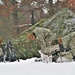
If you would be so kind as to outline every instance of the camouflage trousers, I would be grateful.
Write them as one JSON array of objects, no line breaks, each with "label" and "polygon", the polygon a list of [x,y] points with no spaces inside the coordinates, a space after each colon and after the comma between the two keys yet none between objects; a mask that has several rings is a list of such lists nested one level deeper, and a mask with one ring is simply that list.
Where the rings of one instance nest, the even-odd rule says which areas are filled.
[{"label": "camouflage trousers", "polygon": [[70,51],[66,52],[61,52],[60,56],[61,54],[61,57],[64,57],[70,60],[73,60],[73,57]]}]

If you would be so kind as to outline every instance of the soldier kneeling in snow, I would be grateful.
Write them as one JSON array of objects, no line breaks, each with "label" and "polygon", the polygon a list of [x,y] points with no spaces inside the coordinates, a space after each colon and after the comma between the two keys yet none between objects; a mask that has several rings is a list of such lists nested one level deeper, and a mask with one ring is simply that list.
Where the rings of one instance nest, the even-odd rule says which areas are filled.
[{"label": "soldier kneeling in snow", "polygon": [[[56,52],[52,53],[53,56],[55,56],[53,59],[55,62],[70,62],[70,61],[73,61],[73,57],[71,52],[71,48],[70,47],[66,48],[64,46],[62,41],[62,38],[58,38],[57,42],[58,41],[58,44],[59,44],[59,50],[56,51]],[[55,59],[57,57],[57,59]],[[56,56],[55,55],[56,55]],[[57,57],[58,56],[58,57]]]}]

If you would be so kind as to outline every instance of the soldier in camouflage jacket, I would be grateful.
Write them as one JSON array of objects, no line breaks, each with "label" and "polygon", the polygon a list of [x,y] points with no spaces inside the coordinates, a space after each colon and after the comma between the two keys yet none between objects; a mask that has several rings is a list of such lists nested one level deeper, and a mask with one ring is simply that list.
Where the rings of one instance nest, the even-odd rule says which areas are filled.
[{"label": "soldier in camouflage jacket", "polygon": [[[50,55],[55,49],[51,49],[51,44],[53,39],[54,39],[54,37],[52,31],[50,29],[47,29],[47,28],[40,28],[40,27],[37,27],[33,30],[32,34],[33,34],[32,37],[31,36],[30,34],[28,36],[30,40],[34,40],[36,38],[36,39],[39,43],[41,47],[41,51],[42,51],[42,53],[47,54],[47,55]],[[58,46],[56,46],[58,50],[59,48]],[[35,35],[33,36],[33,35]],[[33,38],[31,39],[31,38]],[[35,37],[34,36],[35,36]],[[31,37],[31,38],[30,37]]]}]

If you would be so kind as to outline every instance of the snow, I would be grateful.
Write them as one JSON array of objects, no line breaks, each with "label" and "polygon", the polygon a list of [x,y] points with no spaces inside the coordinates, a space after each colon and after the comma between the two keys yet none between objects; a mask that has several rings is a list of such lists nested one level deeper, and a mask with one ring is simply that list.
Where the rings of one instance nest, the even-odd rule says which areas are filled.
[{"label": "snow", "polygon": [[57,1],[58,0],[53,0],[53,3],[56,3]]},{"label": "snow", "polygon": [[67,62],[61,63],[55,63],[51,62],[53,63],[48,62],[50,63],[37,62],[33,61],[37,58],[33,58],[25,60],[20,60],[20,62],[15,61],[17,62],[7,62],[5,63],[1,62],[0,65],[0,75],[75,75],[75,62],[69,62],[65,63]]}]

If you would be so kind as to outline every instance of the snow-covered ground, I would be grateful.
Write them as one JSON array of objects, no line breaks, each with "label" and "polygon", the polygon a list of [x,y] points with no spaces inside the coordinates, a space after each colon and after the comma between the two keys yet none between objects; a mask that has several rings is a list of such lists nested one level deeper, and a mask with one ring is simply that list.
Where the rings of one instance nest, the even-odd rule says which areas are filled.
[{"label": "snow-covered ground", "polygon": [[21,62],[10,62],[2,63],[1,61],[0,66],[0,75],[75,75],[75,62],[71,62],[59,63],[52,63],[48,62],[50,63],[37,62],[33,61],[37,58],[31,58],[33,59],[21,60],[19,61]]}]

